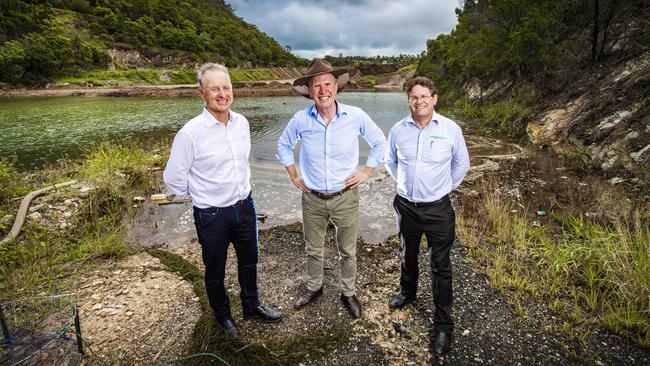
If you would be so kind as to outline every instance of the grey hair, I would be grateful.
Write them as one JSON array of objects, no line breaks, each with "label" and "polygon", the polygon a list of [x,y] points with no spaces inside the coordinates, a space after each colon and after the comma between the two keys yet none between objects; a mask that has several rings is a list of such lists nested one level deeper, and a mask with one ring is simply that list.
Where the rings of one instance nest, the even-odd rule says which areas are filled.
[{"label": "grey hair", "polygon": [[203,64],[199,69],[197,73],[197,80],[200,88],[201,87],[203,86],[203,79],[205,72],[210,71],[220,71],[224,73],[227,77],[229,82],[230,82],[230,78],[228,70],[229,69],[225,66],[220,64],[210,62]]}]

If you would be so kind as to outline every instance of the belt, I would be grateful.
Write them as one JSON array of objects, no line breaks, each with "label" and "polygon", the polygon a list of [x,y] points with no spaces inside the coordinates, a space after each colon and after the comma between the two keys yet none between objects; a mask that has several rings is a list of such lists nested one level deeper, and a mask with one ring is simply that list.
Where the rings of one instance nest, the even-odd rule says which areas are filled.
[{"label": "belt", "polygon": [[[232,207],[234,208],[242,206],[244,203],[248,198],[247,196],[247,198],[240,200],[236,202],[232,205],[231,206],[227,206],[228,208]],[[250,198],[250,195],[249,196]]]},{"label": "belt", "polygon": [[351,189],[348,185],[341,190],[337,192],[331,193],[323,193],[313,190],[310,189],[309,192],[310,193],[321,199],[325,200],[329,200],[342,195]]},{"label": "belt", "polygon": [[247,197],[241,200],[236,201],[235,203],[229,206],[219,207],[213,207],[213,206],[205,208],[199,208],[195,206],[193,207],[197,210],[202,211],[212,211],[220,209],[231,208],[237,208],[243,206],[246,201],[250,198],[251,198],[252,192],[247,196]]},{"label": "belt", "polygon": [[415,207],[427,207],[437,205],[442,203],[448,199],[449,199],[449,195],[448,194],[437,200],[429,202],[414,202],[410,201],[403,197],[398,195],[398,197],[404,201],[405,202]]}]

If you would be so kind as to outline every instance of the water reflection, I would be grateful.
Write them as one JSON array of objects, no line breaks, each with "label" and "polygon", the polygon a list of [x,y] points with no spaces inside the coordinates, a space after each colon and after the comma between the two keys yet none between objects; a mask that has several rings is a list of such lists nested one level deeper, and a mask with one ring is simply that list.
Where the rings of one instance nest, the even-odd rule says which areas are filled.
[{"label": "water reflection", "polygon": [[[197,98],[166,98],[57,97],[47,98],[32,98],[0,99],[0,157],[15,157],[19,168],[28,169],[53,161],[63,156],[77,157],[91,145],[104,141],[120,142],[171,137],[186,122],[201,111],[202,101]],[[284,169],[275,160],[276,143],[286,124],[294,113],[310,104],[309,98],[298,97],[236,98],[233,108],[250,120],[252,144],[251,159],[253,188],[258,210],[269,217],[261,228],[301,221],[300,193],[290,182]],[[395,185],[386,172],[381,168],[366,185],[361,187],[360,220],[360,235],[368,241],[377,242],[394,233],[394,222],[391,202],[395,193]],[[403,93],[341,93],[338,98],[341,102],[357,106],[366,111],[386,134],[394,123],[409,112]],[[184,244],[189,236],[195,235],[191,219],[179,221],[179,217],[191,217],[189,204],[185,207],[160,206],[155,219],[164,231],[147,239],[159,244],[182,239]],[[467,137],[471,156],[501,155],[506,156],[520,151],[518,147],[498,140],[479,137]],[[475,167],[493,169],[499,165],[485,166],[480,159],[471,161]],[[368,152],[368,146],[362,142],[360,160],[362,164]]]},{"label": "water reflection", "polygon": [[[186,122],[200,112],[203,104],[199,98],[138,98],[88,97],[41,97],[37,98],[0,98],[0,156],[12,158],[19,169],[31,169],[64,157],[76,158],[90,147],[101,142],[122,142],[170,138]],[[251,155],[254,159],[274,160],[275,144],[287,122],[295,112],[309,105],[311,100],[303,97],[272,97],[236,98],[232,109],[248,117],[251,125],[253,147]],[[392,124],[408,112],[401,93],[343,93],[338,97],[342,102],[362,107],[386,133]],[[368,153],[364,146],[362,156]]]}]

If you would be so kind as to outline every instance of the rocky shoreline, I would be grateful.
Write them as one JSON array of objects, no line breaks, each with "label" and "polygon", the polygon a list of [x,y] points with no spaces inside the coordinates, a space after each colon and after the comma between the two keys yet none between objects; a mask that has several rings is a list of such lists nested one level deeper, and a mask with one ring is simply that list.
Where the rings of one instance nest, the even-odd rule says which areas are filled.
[{"label": "rocky shoreline", "polygon": [[[194,97],[198,95],[196,84],[183,84],[181,85],[143,85],[108,87],[96,87],[88,86],[84,87],[76,86],[51,87],[32,89],[18,89],[0,92],[0,97],[43,97],[94,96],[121,97]],[[272,96],[285,96],[296,95],[291,88],[291,83],[287,81],[270,81],[268,82],[238,82],[233,84],[234,92],[235,97]]]},{"label": "rocky shoreline", "polygon": [[[197,97],[198,93],[196,84],[160,85],[125,85],[96,87],[91,85],[82,86],[76,85],[51,86],[49,83],[46,87],[5,90],[0,90],[0,97],[58,97],[81,96],[132,97]],[[294,96],[300,95],[292,90],[292,80],[257,81],[233,82],[233,92],[235,97],[261,97]],[[401,84],[379,85],[373,89],[363,88],[352,79],[346,86],[346,90],[364,91],[392,92],[401,90]]]}]

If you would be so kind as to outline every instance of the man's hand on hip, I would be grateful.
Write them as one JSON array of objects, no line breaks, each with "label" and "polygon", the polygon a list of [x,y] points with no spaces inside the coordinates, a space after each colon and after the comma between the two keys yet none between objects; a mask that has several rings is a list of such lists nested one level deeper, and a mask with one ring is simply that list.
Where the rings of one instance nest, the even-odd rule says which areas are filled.
[{"label": "man's hand on hip", "polygon": [[358,171],[356,172],[346,179],[345,184],[347,187],[354,188],[364,183],[368,180],[369,176],[370,175],[362,171]]},{"label": "man's hand on hip", "polygon": [[296,177],[291,178],[291,180],[294,186],[298,188],[302,191],[305,192],[309,192],[309,190],[306,185],[305,185],[303,180],[300,176],[296,176]]}]

